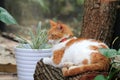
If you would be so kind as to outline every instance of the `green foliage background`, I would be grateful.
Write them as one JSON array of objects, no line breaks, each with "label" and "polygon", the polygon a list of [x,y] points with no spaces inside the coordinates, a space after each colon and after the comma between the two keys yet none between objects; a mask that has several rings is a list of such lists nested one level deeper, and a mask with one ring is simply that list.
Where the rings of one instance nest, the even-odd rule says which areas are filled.
[{"label": "green foliage background", "polygon": [[50,19],[57,21],[60,21],[66,24],[71,27],[72,27],[73,30],[76,36],[79,36],[80,34],[81,27],[82,25],[81,23],[83,15],[84,0],[5,0],[5,7],[15,18],[20,25],[19,25],[23,30],[19,29],[23,33],[25,33],[25,31],[22,31],[29,28],[31,28],[32,25],[35,25],[39,22],[37,21],[42,21],[43,25],[49,22],[47,21]]}]

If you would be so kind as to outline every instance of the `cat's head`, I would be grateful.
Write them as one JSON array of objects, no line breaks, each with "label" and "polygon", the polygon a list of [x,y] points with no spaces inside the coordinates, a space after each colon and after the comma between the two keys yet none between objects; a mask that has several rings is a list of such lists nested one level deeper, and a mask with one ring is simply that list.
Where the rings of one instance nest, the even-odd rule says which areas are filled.
[{"label": "cat's head", "polygon": [[71,37],[72,35],[73,37],[73,34],[69,27],[66,25],[60,22],[55,22],[51,20],[50,19],[50,23],[51,27],[48,32],[48,39],[50,43],[55,44],[59,43],[62,39]]}]

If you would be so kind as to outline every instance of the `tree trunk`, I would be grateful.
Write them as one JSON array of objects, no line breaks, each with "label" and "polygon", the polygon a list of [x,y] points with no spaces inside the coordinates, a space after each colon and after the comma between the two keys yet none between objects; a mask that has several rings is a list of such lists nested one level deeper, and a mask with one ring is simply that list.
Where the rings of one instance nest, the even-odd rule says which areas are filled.
[{"label": "tree trunk", "polygon": [[113,26],[115,22],[116,16],[116,6],[117,2],[115,0],[111,1],[113,0],[85,0],[84,9],[85,7],[84,11],[83,24],[82,28],[81,37],[88,38],[90,38],[100,40],[106,43],[110,46],[110,45],[112,38],[113,30]]},{"label": "tree trunk", "polygon": [[114,27],[113,40],[114,43],[111,45],[111,47],[118,50],[120,47],[120,0],[118,3],[119,5],[117,7],[117,12],[116,19]]}]

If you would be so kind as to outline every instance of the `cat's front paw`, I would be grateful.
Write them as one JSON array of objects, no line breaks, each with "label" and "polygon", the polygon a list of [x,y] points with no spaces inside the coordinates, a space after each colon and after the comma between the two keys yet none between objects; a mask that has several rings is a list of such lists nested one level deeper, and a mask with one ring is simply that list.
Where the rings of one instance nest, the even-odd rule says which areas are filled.
[{"label": "cat's front paw", "polygon": [[52,63],[51,60],[52,62],[51,58],[45,57],[47,58],[43,58],[43,63],[46,64],[51,64]]},{"label": "cat's front paw", "polygon": [[71,62],[64,62],[63,67],[67,67],[68,68],[75,65],[76,64],[74,64]]},{"label": "cat's front paw", "polygon": [[68,68],[67,67],[63,67],[62,70],[63,76],[68,76],[69,75]]}]

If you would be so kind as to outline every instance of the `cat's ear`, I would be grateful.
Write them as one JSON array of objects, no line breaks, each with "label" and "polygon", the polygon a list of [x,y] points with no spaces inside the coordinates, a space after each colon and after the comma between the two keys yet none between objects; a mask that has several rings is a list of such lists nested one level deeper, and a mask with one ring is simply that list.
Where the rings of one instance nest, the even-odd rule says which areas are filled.
[{"label": "cat's ear", "polygon": [[64,27],[60,24],[58,24],[57,27],[58,30],[62,32],[63,32],[64,28],[63,30]]},{"label": "cat's ear", "polygon": [[52,20],[50,20],[50,24],[52,28],[53,27],[57,25],[57,23]]}]

